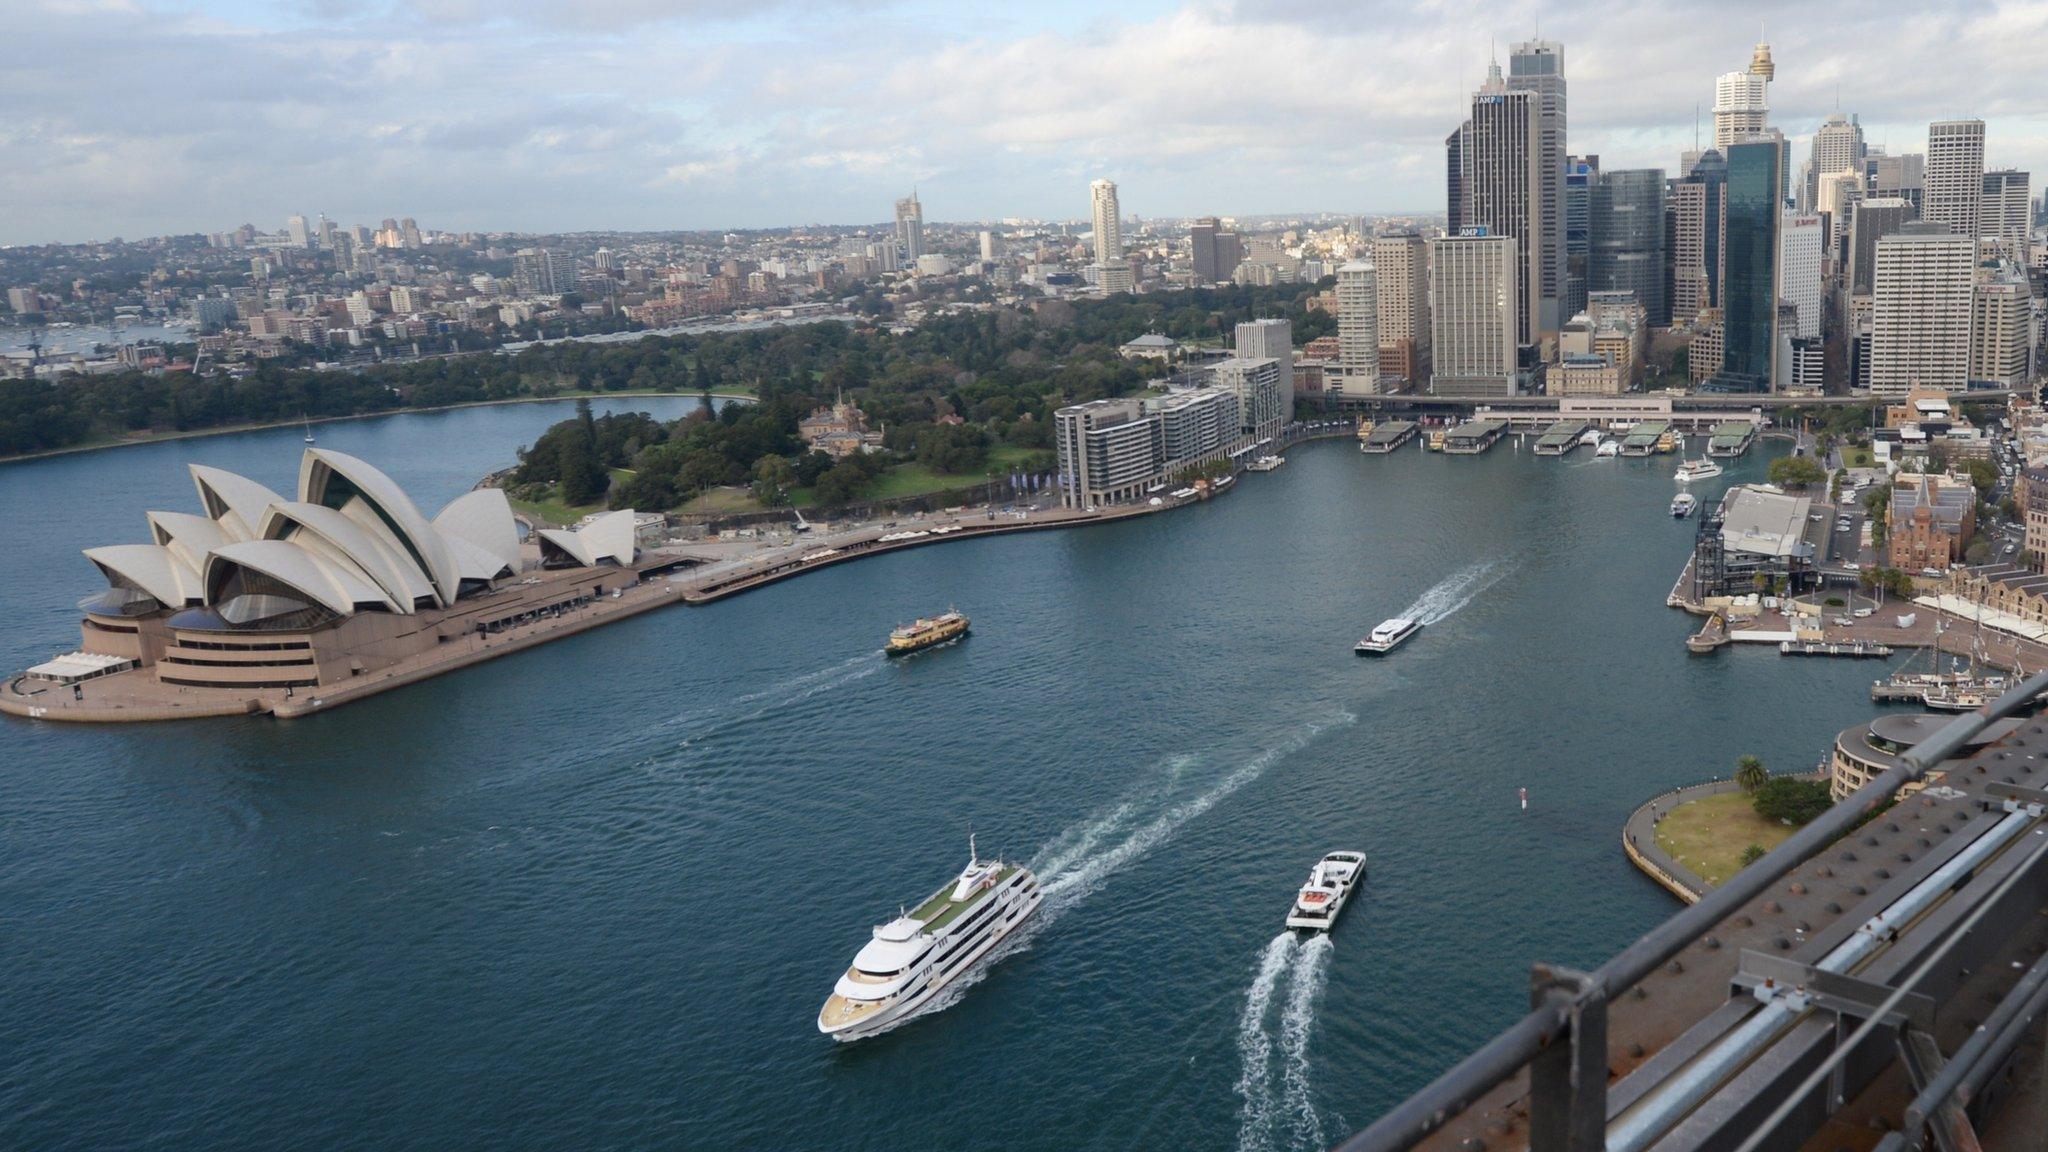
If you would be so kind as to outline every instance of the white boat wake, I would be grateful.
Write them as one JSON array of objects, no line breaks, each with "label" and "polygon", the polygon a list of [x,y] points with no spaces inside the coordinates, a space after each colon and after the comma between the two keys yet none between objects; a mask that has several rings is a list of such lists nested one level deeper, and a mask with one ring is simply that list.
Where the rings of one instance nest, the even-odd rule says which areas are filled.
[{"label": "white boat wake", "polygon": [[[1328,934],[1319,934],[1303,942],[1289,930],[1268,943],[1239,1019],[1238,1044],[1241,1068],[1236,1090],[1242,1098],[1238,1152],[1272,1152],[1275,1148],[1318,1149],[1326,1146],[1324,1130],[1311,1095],[1307,1049],[1315,1018],[1316,1006],[1326,979],[1333,943]],[[1271,1067],[1276,1033],[1282,1061],[1277,1092]],[[1286,990],[1276,1025],[1268,1026],[1275,995],[1284,986]],[[1284,1145],[1278,1141],[1283,1123],[1287,1129]]]},{"label": "white boat wake", "polygon": [[1485,561],[1470,565],[1454,573],[1426,591],[1401,614],[1402,618],[1416,620],[1425,625],[1436,625],[1464,608],[1481,593],[1507,575],[1507,568],[1498,561]]},{"label": "white boat wake", "polygon": [[1063,832],[1038,851],[1026,865],[1037,875],[1044,898],[1038,912],[926,1003],[876,1035],[949,1008],[1003,960],[1028,949],[1035,937],[1114,874],[1169,839],[1178,829],[1256,779],[1278,761],[1306,746],[1325,730],[1357,722],[1354,713],[1339,712],[1325,720],[1303,725],[1280,743],[1261,752],[1201,792],[1139,822],[1144,809],[1167,801],[1185,773],[1203,757],[1179,753],[1165,762],[1166,779],[1142,797],[1123,800],[1106,811]]},{"label": "white boat wake", "polygon": [[[1273,764],[1306,746],[1328,728],[1356,723],[1356,715],[1339,712],[1329,719],[1304,725],[1280,743],[1259,753],[1201,792],[1178,802],[1123,834],[1135,815],[1137,801],[1125,801],[1105,814],[1058,838],[1031,863],[1047,899],[1037,919],[1047,922],[1097,889],[1107,878],[1157,847],[1181,828],[1262,775]],[[1174,757],[1168,766],[1174,780],[1199,757]],[[1172,792],[1170,786],[1156,795],[1161,800]],[[1107,847],[1100,845],[1122,835]]]},{"label": "white boat wake", "polygon": [[713,707],[672,718],[661,725],[661,729],[698,728],[682,741],[678,747],[688,748],[696,741],[760,719],[770,714],[844,687],[878,673],[884,666],[882,659],[870,653],[863,653],[836,664],[797,675]]},{"label": "white boat wake", "polygon": [[1295,955],[1297,936],[1291,931],[1283,932],[1268,943],[1248,992],[1238,1026],[1238,1046],[1241,1068],[1236,1090],[1241,1097],[1239,1152],[1260,1152],[1269,1146],[1273,1103],[1268,1071],[1274,1042],[1265,1023],[1273,993]]}]

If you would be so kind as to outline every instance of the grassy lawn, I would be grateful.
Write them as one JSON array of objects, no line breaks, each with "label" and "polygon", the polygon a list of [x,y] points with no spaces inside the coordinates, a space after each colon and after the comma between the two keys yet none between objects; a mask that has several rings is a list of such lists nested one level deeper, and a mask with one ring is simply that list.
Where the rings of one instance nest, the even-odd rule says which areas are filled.
[{"label": "grassy lawn", "polygon": [[[908,463],[884,474],[864,496],[876,499],[897,499],[985,484],[988,478],[986,472],[959,474],[938,473],[921,464]],[[746,489],[726,488],[704,492],[675,510],[684,513],[732,514],[764,511]],[[1005,477],[1036,453],[1034,449],[1002,445],[989,449],[987,468],[999,478]],[[815,495],[810,488],[797,488],[790,493],[790,505],[797,508],[810,508],[816,505]]]},{"label": "grassy lawn", "polygon": [[1840,448],[1841,456],[1845,467],[1858,468],[1865,468],[1874,466],[1874,458],[1870,449],[1862,446],[1845,446]]},{"label": "grassy lawn", "polygon": [[[550,525],[573,526],[583,517],[592,513],[606,511],[609,505],[602,500],[585,505],[569,505],[553,498],[536,502],[513,499],[508,496],[508,501],[515,511]],[[619,468],[610,470],[613,485],[622,484],[633,475],[633,470]]]},{"label": "grassy lawn", "polygon": [[1797,829],[1760,818],[1751,807],[1750,797],[1738,791],[1691,800],[1670,811],[1657,826],[1656,838],[1659,848],[1714,886],[1720,884],[1740,869],[1742,852],[1752,843],[1769,850],[1790,837]]}]

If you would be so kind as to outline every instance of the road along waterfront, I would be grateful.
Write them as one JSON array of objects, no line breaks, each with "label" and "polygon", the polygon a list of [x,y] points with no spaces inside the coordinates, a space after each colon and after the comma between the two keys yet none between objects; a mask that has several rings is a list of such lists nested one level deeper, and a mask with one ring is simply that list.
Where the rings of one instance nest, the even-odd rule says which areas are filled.
[{"label": "road along waterfront", "polygon": [[[1360,453],[1344,442],[1296,447],[1285,469],[1241,480],[1228,499],[1088,530],[973,539],[837,565],[696,611],[654,612],[287,725],[256,716],[151,728],[0,723],[6,893],[22,947],[0,950],[0,998],[38,1009],[6,1030],[5,1142],[38,1149],[161,1143],[620,1146],[974,1146],[992,1131],[1013,1148],[1290,1147],[1355,1128],[1523,1009],[1527,960],[1596,961],[1668,913],[1669,899],[1614,852],[1614,832],[1642,795],[1723,772],[1744,752],[1778,765],[1811,763],[1841,728],[1867,715],[1872,662],[1799,661],[1756,649],[1687,660],[1687,618],[1661,604],[1691,534],[1667,515],[1672,461]],[[141,535],[140,509],[190,503],[187,457],[283,485],[303,446],[285,429],[0,468],[0,493],[22,519],[0,571],[15,619],[0,641],[8,667],[26,666],[75,635],[74,601],[98,581],[77,549]],[[959,869],[971,822],[983,851],[1031,864],[1048,892],[1041,926],[949,1008],[871,1042],[839,1047],[815,1035],[817,1006],[870,927]],[[323,430],[322,443],[377,463],[428,507],[455,496],[570,409],[566,403],[396,416]],[[1307,865],[1342,846],[1370,852],[1371,875],[1326,947],[1268,950]],[[975,617],[972,638],[890,664],[876,653],[890,625],[951,604]],[[1350,645],[1376,622],[1420,603],[1436,620],[1388,660],[1358,660]],[[933,1127],[972,1098],[972,1128]],[[1720,480],[1761,478],[1757,451]]]}]

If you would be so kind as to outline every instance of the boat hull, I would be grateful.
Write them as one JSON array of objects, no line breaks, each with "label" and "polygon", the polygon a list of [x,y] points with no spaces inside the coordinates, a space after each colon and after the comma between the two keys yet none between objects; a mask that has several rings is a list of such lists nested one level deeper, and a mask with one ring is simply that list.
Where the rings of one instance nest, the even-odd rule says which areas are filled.
[{"label": "boat hull", "polygon": [[1028,922],[1043,902],[1043,893],[1034,891],[1024,904],[1020,913],[974,948],[965,962],[961,963],[951,974],[926,985],[918,991],[846,1026],[835,1028],[827,1025],[821,1012],[819,1022],[819,1030],[838,1042],[850,1042],[874,1036],[905,1022],[930,1002],[938,993],[955,984],[981,966],[992,949]]}]

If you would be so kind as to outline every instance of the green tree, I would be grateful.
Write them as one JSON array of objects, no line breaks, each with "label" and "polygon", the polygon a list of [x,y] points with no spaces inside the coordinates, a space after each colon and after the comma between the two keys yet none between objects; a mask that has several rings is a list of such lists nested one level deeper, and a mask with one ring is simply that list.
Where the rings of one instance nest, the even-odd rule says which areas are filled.
[{"label": "green tree", "polygon": [[1764,783],[1753,796],[1753,806],[1758,815],[1766,819],[1802,826],[1826,810],[1832,803],[1827,783],[1789,777],[1776,777]]},{"label": "green tree", "polygon": [[1773,484],[1789,488],[1805,488],[1824,482],[1827,474],[1825,468],[1814,459],[1803,456],[1787,456],[1773,460],[1768,467],[1768,479]]},{"label": "green tree", "polygon": [[1754,796],[1770,779],[1769,772],[1762,759],[1754,755],[1743,755],[1738,759],[1733,781],[1747,794]]},{"label": "green tree", "polygon": [[827,506],[843,505],[857,499],[868,486],[870,478],[866,471],[856,463],[856,458],[850,458],[836,464],[817,479],[814,490],[818,503]]},{"label": "green tree", "polygon": [[797,477],[796,470],[787,458],[777,454],[769,454],[760,458],[755,465],[752,493],[759,502],[768,507],[776,507],[787,503],[789,490],[795,486]]}]

